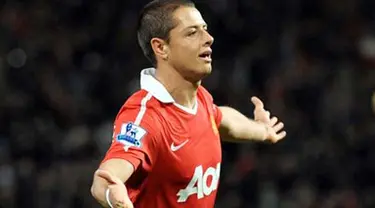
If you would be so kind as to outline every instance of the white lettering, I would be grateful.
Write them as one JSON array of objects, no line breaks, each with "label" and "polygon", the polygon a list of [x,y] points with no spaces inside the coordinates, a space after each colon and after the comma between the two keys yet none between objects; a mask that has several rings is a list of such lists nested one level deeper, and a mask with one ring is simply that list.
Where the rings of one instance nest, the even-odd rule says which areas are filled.
[{"label": "white lettering", "polygon": [[[177,202],[181,203],[186,201],[191,195],[196,194],[197,194],[197,198],[200,199],[211,194],[213,191],[217,189],[220,176],[220,163],[218,163],[216,168],[210,167],[206,170],[204,174],[203,173],[203,169],[202,165],[196,167],[194,173],[194,174],[191,180],[185,189],[181,189],[177,194],[178,198]],[[212,181],[210,185],[206,184],[210,175],[212,177]]]}]

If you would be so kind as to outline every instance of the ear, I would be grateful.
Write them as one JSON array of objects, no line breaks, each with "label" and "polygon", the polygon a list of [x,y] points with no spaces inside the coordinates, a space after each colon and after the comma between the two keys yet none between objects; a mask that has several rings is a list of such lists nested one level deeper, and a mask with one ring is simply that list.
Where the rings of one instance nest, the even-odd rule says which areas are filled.
[{"label": "ear", "polygon": [[158,57],[164,60],[167,60],[168,56],[168,46],[166,42],[162,39],[158,38],[152,38],[151,41],[151,46],[155,54],[155,57]]}]

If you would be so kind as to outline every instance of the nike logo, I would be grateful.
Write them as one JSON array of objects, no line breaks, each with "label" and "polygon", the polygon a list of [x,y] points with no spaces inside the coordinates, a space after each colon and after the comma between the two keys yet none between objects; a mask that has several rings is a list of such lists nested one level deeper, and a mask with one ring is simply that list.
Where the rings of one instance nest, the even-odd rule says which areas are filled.
[{"label": "nike logo", "polygon": [[181,145],[175,146],[173,141],[172,145],[171,143],[171,149],[174,153],[176,151],[185,145],[189,140],[187,138],[187,140],[180,144]]}]

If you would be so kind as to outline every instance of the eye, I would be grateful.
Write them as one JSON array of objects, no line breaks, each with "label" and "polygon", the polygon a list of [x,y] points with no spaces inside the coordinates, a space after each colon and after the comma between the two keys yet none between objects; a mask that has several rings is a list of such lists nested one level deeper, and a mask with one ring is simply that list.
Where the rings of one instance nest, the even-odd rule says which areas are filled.
[{"label": "eye", "polygon": [[197,32],[197,30],[193,30],[189,32],[188,35],[188,36],[192,36],[196,34]]}]

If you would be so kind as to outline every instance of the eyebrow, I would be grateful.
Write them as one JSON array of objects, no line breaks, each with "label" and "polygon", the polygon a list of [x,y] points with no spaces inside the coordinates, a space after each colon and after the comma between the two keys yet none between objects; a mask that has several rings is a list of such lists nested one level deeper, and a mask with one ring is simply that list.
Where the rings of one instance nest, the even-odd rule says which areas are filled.
[{"label": "eyebrow", "polygon": [[201,27],[206,28],[209,26],[207,24],[203,24],[201,25],[195,25],[189,26],[184,29],[185,30],[193,28],[196,29]]}]

